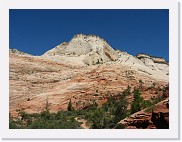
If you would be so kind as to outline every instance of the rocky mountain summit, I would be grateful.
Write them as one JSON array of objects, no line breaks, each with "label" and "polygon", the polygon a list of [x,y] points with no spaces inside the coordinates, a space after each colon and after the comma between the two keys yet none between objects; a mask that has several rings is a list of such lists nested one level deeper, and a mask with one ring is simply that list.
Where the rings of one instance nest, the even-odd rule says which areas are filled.
[{"label": "rocky mountain summit", "polygon": [[135,56],[133,56],[125,52],[119,50],[115,50],[103,39],[95,35],[89,35],[77,34],[68,42],[63,42],[63,43],[48,51],[41,56],[44,58],[46,58],[51,60],[64,62],[71,65],[77,64],[82,66],[89,65],[103,64],[105,63],[110,64],[117,63],[121,63],[136,69],[137,70],[154,76],[158,74],[162,75],[162,78],[166,78],[168,74],[168,64],[163,58],[159,57],[154,57],[149,55],[143,54],[139,54]]},{"label": "rocky mountain summit", "polygon": [[[50,112],[55,112],[67,109],[68,103],[71,100],[73,108],[77,110],[87,108],[95,104],[101,106],[112,96],[114,96],[126,89],[128,85],[133,87],[138,86],[139,88],[139,79],[143,84],[143,88],[142,97],[145,99],[149,99],[158,95],[156,91],[146,90],[155,83],[155,87],[159,89],[167,84],[168,84],[169,72],[169,64],[162,58],[154,57],[144,54],[140,54],[133,56],[123,51],[113,49],[104,39],[94,35],[89,35],[77,34],[68,42],[64,42],[40,56],[33,56],[14,49],[10,49],[10,58],[9,62],[10,74],[9,78],[10,82],[9,94],[10,102],[10,113],[13,117],[17,115],[17,110],[22,110],[28,113],[39,113],[44,110],[47,102],[48,102]],[[132,97],[130,97],[130,101],[132,101]]]},{"label": "rocky mountain summit", "polygon": [[43,54],[43,56],[50,56],[53,58],[58,55],[59,56],[65,56],[65,55],[72,60],[71,56],[72,57],[79,57],[80,61],[79,62],[83,64],[83,63],[87,65],[91,65],[108,62],[109,61],[113,61],[117,60],[118,56],[118,55],[114,49],[103,39],[97,36],[93,35],[89,35],[77,34],[72,38],[70,42],[66,43],[67,42],[64,42],[61,44]]}]

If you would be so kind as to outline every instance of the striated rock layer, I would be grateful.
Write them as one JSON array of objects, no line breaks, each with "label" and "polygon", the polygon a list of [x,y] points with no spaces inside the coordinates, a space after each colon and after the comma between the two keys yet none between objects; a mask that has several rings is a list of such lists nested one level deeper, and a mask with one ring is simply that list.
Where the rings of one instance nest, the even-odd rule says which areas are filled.
[{"label": "striated rock layer", "polygon": [[[73,37],[70,42],[61,44],[45,53],[41,56],[33,56],[24,54],[20,51],[12,52],[10,49],[10,58],[9,62],[10,72],[9,80],[10,86],[9,90],[10,94],[10,111],[11,115],[16,115],[18,109],[23,110],[28,113],[39,113],[45,109],[46,99],[49,104],[49,108],[51,112],[56,112],[60,110],[66,110],[68,103],[71,99],[74,109],[83,109],[93,104],[97,103],[98,105],[102,105],[111,96],[116,95],[125,89],[129,85],[133,87],[138,85],[139,80],[143,81],[143,86],[146,88],[150,86],[154,83],[156,83],[158,87],[165,86],[168,82],[168,65],[165,61],[152,58],[148,56],[144,58],[140,56],[135,57],[125,52],[113,49],[106,41],[95,35],[88,35],[78,34]],[[157,94],[155,92],[145,91],[142,94],[145,100]]]}]

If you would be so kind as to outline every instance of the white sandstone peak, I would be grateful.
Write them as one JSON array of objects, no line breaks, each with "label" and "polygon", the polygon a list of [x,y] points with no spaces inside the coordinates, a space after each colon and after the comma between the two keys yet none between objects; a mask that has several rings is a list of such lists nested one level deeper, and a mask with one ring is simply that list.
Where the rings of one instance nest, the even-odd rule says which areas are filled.
[{"label": "white sandstone peak", "polygon": [[52,60],[57,61],[63,62],[67,64],[80,65],[80,66],[91,65],[108,63],[115,64],[119,64],[130,67],[130,68],[149,75],[160,75],[164,78],[166,78],[167,77],[169,73],[168,68],[168,64],[164,59],[160,57],[156,57],[152,56],[142,53],[135,56],[130,55],[126,52],[119,50],[115,50],[103,39],[93,34],[86,35],[82,34],[77,34],[68,42],[64,42],[61,44],[43,54],[42,58],[43,57],[45,57]]},{"label": "white sandstone peak", "polygon": [[83,62],[88,65],[100,63],[103,63],[109,61],[114,61],[118,59],[118,53],[103,39],[98,36],[91,34],[87,35],[81,34],[77,34],[67,43],[63,43],[50,50],[43,54],[43,56],[53,56],[57,55],[70,57],[77,56],[82,56]]}]

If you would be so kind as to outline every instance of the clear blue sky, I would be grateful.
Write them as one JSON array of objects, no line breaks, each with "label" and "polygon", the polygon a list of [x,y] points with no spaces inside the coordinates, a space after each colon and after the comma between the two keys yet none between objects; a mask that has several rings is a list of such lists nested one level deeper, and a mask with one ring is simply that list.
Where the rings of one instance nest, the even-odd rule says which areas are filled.
[{"label": "clear blue sky", "polygon": [[53,48],[64,41],[68,42],[74,35],[79,33],[88,34],[94,34],[99,36],[105,39],[113,48],[122,50],[127,52],[130,54],[135,55],[139,53],[145,53],[154,56],[164,57],[167,60],[169,60],[169,10],[10,10],[10,48],[15,48],[24,52],[29,53],[33,55],[40,55],[49,50]]}]

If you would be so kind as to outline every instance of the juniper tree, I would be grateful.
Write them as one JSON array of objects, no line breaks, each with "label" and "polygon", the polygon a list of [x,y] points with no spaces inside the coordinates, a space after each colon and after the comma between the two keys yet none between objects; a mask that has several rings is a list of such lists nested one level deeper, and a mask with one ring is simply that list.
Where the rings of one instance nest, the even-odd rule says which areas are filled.
[{"label": "juniper tree", "polygon": [[68,104],[67,110],[69,111],[73,111],[74,109],[73,110],[71,99]]}]

